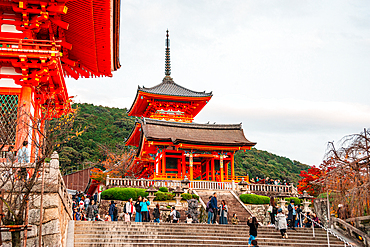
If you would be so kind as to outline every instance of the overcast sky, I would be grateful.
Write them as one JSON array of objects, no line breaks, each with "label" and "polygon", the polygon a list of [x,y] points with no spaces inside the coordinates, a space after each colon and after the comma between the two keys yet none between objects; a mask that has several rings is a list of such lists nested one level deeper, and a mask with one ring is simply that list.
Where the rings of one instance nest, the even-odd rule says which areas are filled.
[{"label": "overcast sky", "polygon": [[194,91],[213,91],[213,98],[194,120],[200,123],[243,123],[245,136],[251,141],[257,142],[256,148],[264,150],[311,165],[319,165],[324,157],[327,141],[337,141],[346,134],[358,133],[370,124],[370,1],[301,1],[229,0],[225,1],[177,0],[121,0],[120,57],[121,68],[113,74],[113,78],[82,79],[67,79],[69,95],[77,95],[76,101],[112,107],[129,108],[134,100],[138,85],[150,87],[160,84],[164,76],[164,42],[166,28],[170,30],[172,76],[175,82]]}]

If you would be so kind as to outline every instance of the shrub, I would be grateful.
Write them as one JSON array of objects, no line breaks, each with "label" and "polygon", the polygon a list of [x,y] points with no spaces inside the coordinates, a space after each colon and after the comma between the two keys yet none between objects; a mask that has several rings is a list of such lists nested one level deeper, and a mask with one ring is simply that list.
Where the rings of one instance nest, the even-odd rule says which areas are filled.
[{"label": "shrub", "polygon": [[164,192],[168,192],[168,188],[166,187],[161,187],[160,186],[159,191]]},{"label": "shrub", "polygon": [[153,194],[157,197],[154,198],[155,201],[166,201],[167,199],[167,195],[164,193],[160,191],[157,192]]},{"label": "shrub", "polygon": [[175,194],[167,192],[166,194],[165,192],[167,199],[168,200],[173,200],[173,199],[175,195]]},{"label": "shrub", "polygon": [[127,201],[131,198],[133,198],[133,200],[137,200],[138,196],[147,197],[149,193],[145,192],[145,189],[129,188],[121,188],[115,187],[117,188],[111,188],[104,191],[101,194],[102,199],[107,200],[116,200]]},{"label": "shrub", "polygon": [[181,193],[182,200],[188,200],[192,199],[192,195],[188,193],[183,193],[182,195]]},{"label": "shrub", "polygon": [[241,196],[240,194],[240,199],[243,203],[250,204],[269,204],[270,200],[270,198],[266,196],[262,196],[253,194],[242,194]]},{"label": "shrub", "polygon": [[142,189],[136,188],[137,197],[142,196],[143,198],[148,196],[149,194],[150,193],[146,192],[146,189]]},{"label": "shrub", "polygon": [[301,200],[299,198],[295,197],[288,197],[290,198],[285,198],[285,199],[289,204],[291,200],[294,200],[294,204],[296,205],[300,205],[301,204]]},{"label": "shrub", "polygon": [[199,200],[199,196],[195,194],[192,194],[192,198],[195,199]]}]

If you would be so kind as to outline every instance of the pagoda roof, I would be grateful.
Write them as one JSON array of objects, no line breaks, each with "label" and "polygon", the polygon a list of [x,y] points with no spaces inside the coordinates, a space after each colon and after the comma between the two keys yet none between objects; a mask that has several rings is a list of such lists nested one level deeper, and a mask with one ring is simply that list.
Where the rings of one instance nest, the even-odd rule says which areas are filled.
[{"label": "pagoda roof", "polygon": [[135,128],[128,139],[129,141],[132,136],[138,135],[137,130],[141,131],[144,136],[148,141],[171,142],[176,145],[179,144],[191,144],[200,145],[244,147],[246,146],[251,147],[257,144],[248,140],[247,140],[244,134],[241,123],[239,124],[209,124],[187,123],[174,122],[150,119],[148,118],[137,119],[137,124],[142,128]]},{"label": "pagoda roof", "polygon": [[153,94],[166,95],[184,97],[211,97],[213,92],[207,93],[205,91],[201,92],[192,91],[192,90],[186,88],[175,83],[171,77],[167,76],[166,76],[161,83],[153,87],[149,88],[142,87],[138,86],[138,91],[140,91]]},{"label": "pagoda roof", "polygon": [[136,116],[140,117],[145,116],[144,114],[148,106],[147,98],[158,100],[181,101],[197,101],[199,105],[191,111],[194,118],[200,111],[208,102],[212,96],[212,92],[207,93],[205,92],[196,92],[181,86],[175,83],[171,77],[166,76],[161,83],[153,87],[149,88],[142,87],[138,86],[137,93],[134,101],[128,111],[128,116]]}]

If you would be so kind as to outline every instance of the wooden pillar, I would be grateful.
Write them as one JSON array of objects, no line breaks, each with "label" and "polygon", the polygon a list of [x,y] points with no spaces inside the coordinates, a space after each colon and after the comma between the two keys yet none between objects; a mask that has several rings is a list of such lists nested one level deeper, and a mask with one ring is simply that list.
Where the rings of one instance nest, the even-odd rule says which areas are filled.
[{"label": "wooden pillar", "polygon": [[209,173],[210,169],[209,168],[210,164],[210,160],[208,159],[206,163],[206,180],[209,180]]},{"label": "wooden pillar", "polygon": [[179,178],[181,175],[181,160],[179,159],[177,159],[177,174]]},{"label": "wooden pillar", "polygon": [[185,177],[186,173],[186,163],[185,154],[186,153],[182,152],[182,176]]},{"label": "wooden pillar", "polygon": [[19,150],[22,146],[23,141],[28,141],[28,136],[29,126],[28,126],[30,121],[29,116],[30,118],[30,111],[32,96],[32,88],[29,86],[23,86],[21,90],[20,98],[19,103],[20,110],[18,113],[17,126],[16,143],[15,150]]},{"label": "wooden pillar", "polygon": [[[36,155],[37,157],[36,150],[36,143],[40,141],[36,140],[39,139],[35,136],[38,135],[37,131],[37,127],[36,125],[33,129],[32,134],[32,141],[31,148],[30,161],[32,164],[35,160]],[[34,123],[36,123],[37,124],[40,118],[41,118],[39,114],[39,104],[37,104],[35,105],[34,118]]]},{"label": "wooden pillar", "polygon": [[228,181],[229,180],[228,173],[228,167],[230,163],[231,162],[227,162],[225,166],[225,179],[224,177],[225,181]]},{"label": "wooden pillar", "polygon": [[162,152],[162,172],[161,170],[162,175],[165,175],[166,173],[166,153],[164,149]]},{"label": "wooden pillar", "polygon": [[189,180],[193,180],[193,154],[194,153],[190,152],[189,161]]},{"label": "wooden pillar", "polygon": [[235,176],[234,163],[234,153],[231,153],[230,157],[231,159],[231,180],[235,180]]},{"label": "wooden pillar", "polygon": [[213,156],[211,162],[212,176],[212,181],[215,181],[215,167],[214,162],[214,158]]},{"label": "wooden pillar", "polygon": [[223,161],[223,154],[220,154],[220,178],[222,183],[224,180],[224,169],[223,164],[224,166]]}]

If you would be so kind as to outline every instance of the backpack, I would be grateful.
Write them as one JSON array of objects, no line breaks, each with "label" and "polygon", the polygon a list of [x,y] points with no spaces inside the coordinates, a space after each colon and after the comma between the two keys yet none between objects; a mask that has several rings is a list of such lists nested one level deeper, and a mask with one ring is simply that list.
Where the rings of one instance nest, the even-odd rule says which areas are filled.
[{"label": "backpack", "polygon": [[126,203],[123,208],[123,213],[127,213],[126,208]]},{"label": "backpack", "polygon": [[118,211],[117,207],[114,207],[113,214],[115,217],[118,213]]},{"label": "backpack", "polygon": [[209,206],[210,202],[208,202],[206,206],[206,212],[209,212],[209,208],[210,210]]},{"label": "backpack", "polygon": [[179,219],[181,217],[179,212],[176,210],[176,218]]}]

